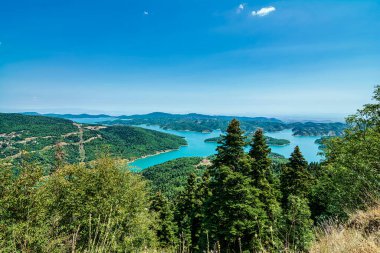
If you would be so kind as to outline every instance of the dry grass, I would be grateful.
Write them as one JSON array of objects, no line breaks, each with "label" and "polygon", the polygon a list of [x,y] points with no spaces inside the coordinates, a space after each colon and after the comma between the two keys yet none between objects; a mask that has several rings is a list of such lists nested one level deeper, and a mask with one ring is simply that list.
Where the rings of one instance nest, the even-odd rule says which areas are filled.
[{"label": "dry grass", "polygon": [[311,253],[339,253],[343,252],[348,253],[380,253],[380,204],[378,206],[367,211],[362,211],[352,215],[347,224],[343,225],[339,225],[331,222],[324,225],[317,234],[317,242],[312,246]]}]

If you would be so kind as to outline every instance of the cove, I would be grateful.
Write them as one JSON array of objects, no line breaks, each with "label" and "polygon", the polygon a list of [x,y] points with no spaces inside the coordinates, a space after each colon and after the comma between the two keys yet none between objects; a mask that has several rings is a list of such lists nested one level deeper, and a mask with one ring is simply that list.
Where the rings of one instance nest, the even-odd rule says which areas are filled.
[{"label": "cove", "polygon": [[[222,133],[219,129],[210,133],[204,133],[189,131],[185,131],[167,130],[163,129],[158,126],[138,125],[140,127],[172,134],[184,137],[189,145],[181,147],[177,150],[172,151],[135,160],[135,161],[129,164],[132,170],[136,171],[140,171],[152,166],[174,159],[184,157],[204,157],[215,154],[216,152],[217,143],[208,143],[204,142],[205,139],[219,136]],[[300,147],[301,151],[308,162],[318,162],[322,157],[318,155],[319,150],[318,145],[313,142],[320,137],[318,136],[293,136],[291,129],[281,131],[277,132],[265,133],[266,135],[275,138],[290,140],[290,144],[286,146],[270,146],[273,152],[280,154],[288,158],[296,145]],[[248,152],[249,147],[245,148]]]}]

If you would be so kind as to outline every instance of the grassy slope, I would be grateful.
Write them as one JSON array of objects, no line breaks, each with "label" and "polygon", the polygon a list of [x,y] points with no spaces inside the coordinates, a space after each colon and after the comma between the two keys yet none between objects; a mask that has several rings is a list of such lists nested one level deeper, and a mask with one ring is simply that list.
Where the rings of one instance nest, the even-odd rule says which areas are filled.
[{"label": "grassy slope", "polygon": [[380,252],[380,205],[379,205],[366,211],[360,211],[352,215],[347,223],[342,225],[332,224],[326,224],[319,229],[317,236],[317,240],[312,247],[310,253],[321,253],[319,252],[333,253],[349,252],[354,253],[376,253]]}]

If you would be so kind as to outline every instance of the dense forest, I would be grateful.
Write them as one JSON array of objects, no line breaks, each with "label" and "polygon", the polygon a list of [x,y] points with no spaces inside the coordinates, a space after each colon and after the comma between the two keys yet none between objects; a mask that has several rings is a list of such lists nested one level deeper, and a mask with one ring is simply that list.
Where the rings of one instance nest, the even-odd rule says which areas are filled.
[{"label": "dense forest", "polygon": [[141,173],[143,177],[147,179],[150,183],[151,189],[153,193],[157,192],[161,192],[165,196],[170,199],[178,195],[178,193],[182,192],[187,184],[187,180],[190,174],[194,173],[196,176],[201,177],[206,170],[206,166],[204,162],[202,162],[203,159],[199,157],[188,157],[186,158],[180,158],[166,162],[162,164],[156,165],[142,171]]},{"label": "dense forest", "polygon": [[[243,152],[247,141],[239,120],[231,119],[217,149],[217,154],[208,162],[195,158],[179,160],[138,173],[131,172],[121,160],[111,158],[110,149],[98,155],[96,160],[86,163],[68,164],[61,150],[56,150],[55,159],[57,166],[54,171],[47,171],[41,161],[23,159],[20,167],[16,168],[8,161],[0,160],[0,252],[219,252],[380,252],[380,209],[379,205],[380,189],[379,153],[380,149],[380,85],[374,91],[374,103],[366,105],[355,114],[347,118],[347,128],[341,137],[329,138],[323,141],[325,158],[323,162],[308,164],[302,156],[302,151],[297,146],[285,164],[274,164],[270,156],[270,150],[262,130],[258,129],[249,141],[250,152]],[[124,132],[116,128],[112,133],[118,135]],[[28,129],[16,129],[23,132]]]},{"label": "dense forest", "polygon": [[2,114],[0,116],[0,159],[6,158],[20,162],[21,156],[27,153],[30,158],[36,160],[52,165],[54,164],[55,151],[58,149],[62,150],[65,154],[64,160],[70,163],[94,160],[99,153],[104,149],[108,149],[113,155],[125,159],[133,159],[167,150],[176,149],[183,145],[187,144],[185,139],[177,136],[156,131],[136,127],[126,126],[108,126],[77,124],[69,120],[42,116],[36,116],[16,114]]}]

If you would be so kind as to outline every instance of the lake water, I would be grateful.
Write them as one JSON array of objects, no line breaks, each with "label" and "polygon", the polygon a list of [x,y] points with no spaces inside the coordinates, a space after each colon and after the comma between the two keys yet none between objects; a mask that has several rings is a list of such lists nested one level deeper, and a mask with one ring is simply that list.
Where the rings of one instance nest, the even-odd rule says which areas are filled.
[{"label": "lake water", "polygon": [[[157,126],[150,126],[142,125],[141,127],[181,136],[187,140],[188,146],[181,147],[177,150],[148,157],[137,160],[129,164],[133,170],[142,170],[154,165],[159,164],[174,159],[182,157],[190,157],[199,156],[203,157],[215,154],[216,152],[217,143],[208,143],[204,142],[205,139],[219,136],[222,131],[214,131],[211,133],[203,133],[187,131],[164,130]],[[275,138],[290,140],[291,144],[284,146],[270,146],[273,152],[280,154],[288,158],[297,144],[300,147],[301,151],[308,162],[320,161],[321,157],[317,155],[319,151],[318,146],[313,142],[320,137],[303,137],[293,136],[291,129],[278,132],[270,133],[266,133],[266,135]],[[245,149],[248,151],[249,147]]]},{"label": "lake water", "polygon": [[[222,132],[218,130],[210,133],[203,133],[188,131],[165,130],[157,126],[139,125],[141,127],[172,134],[184,137],[189,145],[181,147],[177,150],[148,157],[137,160],[129,164],[133,170],[142,170],[154,165],[160,164],[173,159],[184,157],[204,157],[215,154],[216,152],[217,143],[208,143],[204,142],[205,139],[219,136]],[[318,162],[322,157],[318,155],[319,150],[318,145],[313,142],[320,137],[316,136],[311,137],[309,136],[293,136],[291,129],[281,131],[270,133],[264,133],[268,136],[275,138],[289,140],[291,143],[285,146],[270,146],[273,152],[280,154],[288,158],[297,144],[300,147],[301,151],[308,162]],[[79,123],[84,123],[91,124],[108,120],[112,120],[112,118],[91,118],[87,119],[70,119]],[[245,148],[248,152],[249,147]]]}]

